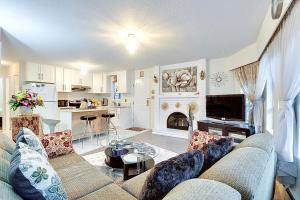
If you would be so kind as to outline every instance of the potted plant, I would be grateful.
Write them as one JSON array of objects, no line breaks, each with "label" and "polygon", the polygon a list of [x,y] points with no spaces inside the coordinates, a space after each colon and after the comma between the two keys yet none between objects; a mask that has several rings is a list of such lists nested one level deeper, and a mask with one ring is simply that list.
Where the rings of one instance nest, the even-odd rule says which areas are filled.
[{"label": "potted plant", "polygon": [[41,106],[45,105],[43,103],[42,97],[37,94],[38,93],[33,92],[30,90],[24,90],[26,91],[21,91],[14,95],[12,95],[12,97],[9,101],[10,110],[16,111],[19,107],[20,109],[21,115],[33,114],[32,113],[34,108],[38,107],[36,106]]}]

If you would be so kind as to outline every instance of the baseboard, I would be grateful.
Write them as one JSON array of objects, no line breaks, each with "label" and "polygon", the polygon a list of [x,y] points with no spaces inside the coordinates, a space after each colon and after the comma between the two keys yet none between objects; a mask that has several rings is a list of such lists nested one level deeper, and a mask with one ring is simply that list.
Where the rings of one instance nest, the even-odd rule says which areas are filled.
[{"label": "baseboard", "polygon": [[295,200],[295,199],[290,190],[289,189],[288,187],[286,190],[286,191],[288,194],[291,200]]}]

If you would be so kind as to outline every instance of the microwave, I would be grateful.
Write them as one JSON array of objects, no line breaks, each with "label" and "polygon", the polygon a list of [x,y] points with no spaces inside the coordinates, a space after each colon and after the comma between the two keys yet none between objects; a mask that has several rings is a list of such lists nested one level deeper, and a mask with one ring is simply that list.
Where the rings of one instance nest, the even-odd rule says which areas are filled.
[{"label": "microwave", "polygon": [[69,107],[69,100],[58,100],[58,107]]}]

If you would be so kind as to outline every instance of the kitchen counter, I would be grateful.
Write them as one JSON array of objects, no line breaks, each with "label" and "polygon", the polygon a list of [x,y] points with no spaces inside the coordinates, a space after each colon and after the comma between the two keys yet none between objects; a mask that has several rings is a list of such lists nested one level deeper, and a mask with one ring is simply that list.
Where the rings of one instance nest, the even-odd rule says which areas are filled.
[{"label": "kitchen counter", "polygon": [[101,111],[106,111],[110,109],[123,108],[130,108],[130,106],[102,106],[100,107],[99,107],[91,109],[84,109],[68,108],[60,108],[60,111],[63,112],[86,112]]}]

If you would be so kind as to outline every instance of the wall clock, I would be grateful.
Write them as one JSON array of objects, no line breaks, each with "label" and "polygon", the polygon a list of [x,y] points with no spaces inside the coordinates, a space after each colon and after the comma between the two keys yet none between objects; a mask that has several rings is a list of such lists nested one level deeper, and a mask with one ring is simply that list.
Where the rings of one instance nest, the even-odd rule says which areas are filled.
[{"label": "wall clock", "polygon": [[277,19],[281,16],[283,5],[283,1],[285,0],[272,0],[272,6],[271,11],[272,17],[273,19]]},{"label": "wall clock", "polygon": [[210,77],[210,81],[213,86],[218,87],[225,86],[225,85],[228,80],[228,76],[229,75],[225,74],[225,72],[219,72],[212,74]]}]

